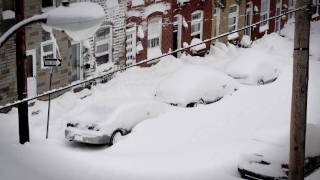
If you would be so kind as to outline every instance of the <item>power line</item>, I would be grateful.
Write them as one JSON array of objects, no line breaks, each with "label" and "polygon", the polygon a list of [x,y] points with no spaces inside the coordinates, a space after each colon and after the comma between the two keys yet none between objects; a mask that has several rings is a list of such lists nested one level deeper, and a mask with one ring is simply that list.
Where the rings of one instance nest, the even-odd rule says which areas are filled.
[{"label": "power line", "polygon": [[164,57],[171,55],[184,50],[189,49],[196,46],[216,40],[229,35],[235,33],[242,31],[273,19],[279,18],[284,15],[296,12],[297,11],[306,10],[310,7],[306,6],[302,6],[304,7],[297,8],[276,16],[270,17],[264,20],[254,23],[253,24],[230,32],[221,34],[217,36],[204,40],[202,42],[191,45],[166,53],[154,58],[148,59],[138,62],[138,63],[123,67],[104,74],[92,77],[88,79],[78,82],[71,83],[70,85],[56,89],[48,91],[34,97],[26,98],[25,99],[16,101],[12,103],[9,103],[3,106],[0,106],[0,110],[7,108],[12,107],[19,104],[40,98],[69,89],[87,83],[89,83],[97,79],[102,79],[107,78],[118,72],[123,71],[130,68],[148,63],[159,59],[159,61]]}]

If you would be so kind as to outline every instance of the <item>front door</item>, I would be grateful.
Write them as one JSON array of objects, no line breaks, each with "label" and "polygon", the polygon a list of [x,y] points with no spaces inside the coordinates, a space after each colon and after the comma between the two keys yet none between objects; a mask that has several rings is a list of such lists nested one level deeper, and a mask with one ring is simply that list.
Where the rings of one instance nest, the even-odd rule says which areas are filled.
[{"label": "front door", "polygon": [[[180,15],[176,15],[174,18],[173,29],[173,43],[172,45],[173,51],[181,48],[181,31],[182,19]],[[179,52],[172,54],[176,57],[180,57],[181,52]]]},{"label": "front door", "polygon": [[27,66],[27,94],[28,98],[37,96],[37,89],[36,72],[36,51],[34,48],[33,50],[29,50],[26,52]]},{"label": "front door", "polygon": [[[276,0],[276,16],[279,16],[281,13],[281,6],[282,4],[281,0]],[[277,17],[275,21],[275,31],[278,32],[280,31],[281,27],[281,18],[279,17]]]},{"label": "front door", "polygon": [[81,43],[75,42],[73,42],[72,45],[72,77],[72,81],[82,80],[83,78],[82,60],[81,53]]},{"label": "front door", "polygon": [[[246,14],[246,26],[248,26],[252,25],[252,19],[253,11],[253,7],[252,2],[248,2],[250,3],[247,3]],[[245,31],[245,35],[251,36],[251,32],[252,28],[250,27],[251,28],[247,28]]]}]

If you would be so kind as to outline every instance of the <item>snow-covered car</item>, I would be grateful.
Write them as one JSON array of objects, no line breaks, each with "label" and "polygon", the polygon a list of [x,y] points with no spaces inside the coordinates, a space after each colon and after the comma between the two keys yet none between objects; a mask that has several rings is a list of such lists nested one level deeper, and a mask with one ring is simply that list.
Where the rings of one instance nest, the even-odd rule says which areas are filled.
[{"label": "snow-covered car", "polygon": [[186,64],[182,66],[179,70],[168,76],[160,82],[156,90],[155,95],[155,99],[175,106],[189,107],[193,107],[199,104],[209,104],[215,102],[219,100],[226,95],[230,94],[237,90],[238,84],[235,80],[223,73],[218,71],[201,66],[197,65]]},{"label": "snow-covered car", "polygon": [[167,111],[169,106],[167,104],[154,101],[146,101],[144,102],[137,102],[123,103],[119,105],[115,105],[111,103],[107,106],[107,101],[104,105],[93,103],[90,107],[90,109],[80,109],[76,112],[72,112],[68,119],[65,131],[65,138],[70,141],[73,141],[90,144],[107,144],[112,145],[119,140],[120,137],[126,135],[131,131],[133,127],[142,121],[148,119],[153,118]]},{"label": "snow-covered car", "polygon": [[[280,141],[268,143],[259,139],[255,139],[256,142],[265,144],[269,147],[261,152],[257,152],[244,157],[238,164],[238,171],[243,179],[249,179],[255,180],[278,179],[288,179],[288,166],[289,158],[288,160],[289,146],[289,137],[288,133],[287,135],[282,137]],[[306,143],[305,176],[307,176],[320,167],[320,141],[318,140],[320,133],[320,126],[313,124],[308,124],[307,128]]]},{"label": "snow-covered car", "polygon": [[253,58],[247,57],[249,58],[243,58],[234,61],[229,64],[226,69],[226,73],[243,84],[256,85],[261,85],[272,82],[276,80],[279,74],[279,70],[275,64],[269,60],[268,60]]}]

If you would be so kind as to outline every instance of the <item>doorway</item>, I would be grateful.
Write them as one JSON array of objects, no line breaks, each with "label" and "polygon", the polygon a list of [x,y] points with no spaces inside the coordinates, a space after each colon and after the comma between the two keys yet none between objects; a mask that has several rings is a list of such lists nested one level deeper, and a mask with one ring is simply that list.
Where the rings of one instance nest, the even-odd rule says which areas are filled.
[{"label": "doorway", "polygon": [[83,80],[83,76],[82,61],[81,53],[82,49],[81,47],[81,43],[77,42],[72,42],[72,59],[71,57],[72,63],[72,68],[71,79],[72,81]]},{"label": "doorway", "polygon": [[[276,0],[276,16],[279,16],[281,14],[281,10],[282,2],[281,0]],[[275,21],[275,32],[280,32],[281,26],[281,18],[279,17],[277,17]]]},{"label": "doorway", "polygon": [[[247,4],[246,13],[246,26],[248,26],[252,25],[253,11],[253,6],[252,2],[248,2]],[[252,27],[250,27],[245,30],[245,35],[247,35],[251,37],[251,35]]]},{"label": "doorway", "polygon": [[[176,15],[173,20],[173,36],[172,41],[173,39],[172,45],[173,51],[174,51],[181,48],[181,40],[182,24],[182,16],[180,15]],[[181,56],[181,52],[178,52],[173,54],[175,57],[179,57]]]},{"label": "doorway", "polygon": [[[27,73],[26,71],[27,77],[27,94],[28,98],[37,96],[37,88],[36,71],[36,50],[34,49],[30,50],[29,49],[26,53],[27,65]],[[30,101],[29,104],[34,104],[35,101]]]}]

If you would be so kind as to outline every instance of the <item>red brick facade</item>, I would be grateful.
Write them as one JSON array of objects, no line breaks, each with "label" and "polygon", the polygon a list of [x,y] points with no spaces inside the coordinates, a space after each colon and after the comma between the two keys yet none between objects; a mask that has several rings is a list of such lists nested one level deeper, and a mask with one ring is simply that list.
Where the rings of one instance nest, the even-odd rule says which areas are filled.
[{"label": "red brick facade", "polygon": [[[265,32],[261,32],[259,31],[260,25],[257,25],[252,31],[251,38],[254,40],[260,38],[266,33],[268,34],[276,31],[275,28],[275,19],[273,19],[268,21],[269,25],[269,29]],[[256,13],[254,9],[253,21],[252,23],[256,23],[260,21],[261,2],[261,0],[251,0],[247,0],[247,2],[252,2],[254,7],[258,8],[259,11],[257,12]],[[274,17],[276,14],[276,0],[269,0],[269,17]],[[281,11],[281,13],[287,12],[288,10],[288,0],[282,0]],[[281,29],[282,29],[286,21],[286,18],[281,18]],[[286,17],[285,15],[284,17]]]},{"label": "red brick facade", "polygon": [[[162,17],[162,28],[161,45],[161,49],[162,53],[170,52],[173,48],[173,26],[174,16],[180,15],[184,18],[184,22],[188,23],[188,27],[181,26],[181,47],[184,42],[190,44],[191,40],[191,15],[194,11],[201,10],[203,13],[203,23],[202,40],[207,39],[211,37],[211,29],[212,9],[210,0],[192,0],[182,5],[176,2],[178,0],[166,0],[160,1],[148,0],[150,1],[145,1],[144,5],[132,7],[131,1],[128,4],[127,12],[129,12],[127,18],[127,24],[135,23],[138,27],[140,25],[144,26],[144,38],[137,37],[137,42],[140,41],[143,47],[143,50],[136,54],[136,62],[144,60],[148,58],[148,31],[146,28],[149,20],[156,17]],[[138,15],[130,15],[130,12],[139,12],[142,14],[146,11],[147,8],[155,4],[159,4],[162,3],[166,3],[170,8],[164,11],[162,9],[158,11],[156,10],[150,14],[137,16]],[[208,43],[205,50],[208,50],[210,46]]]}]

